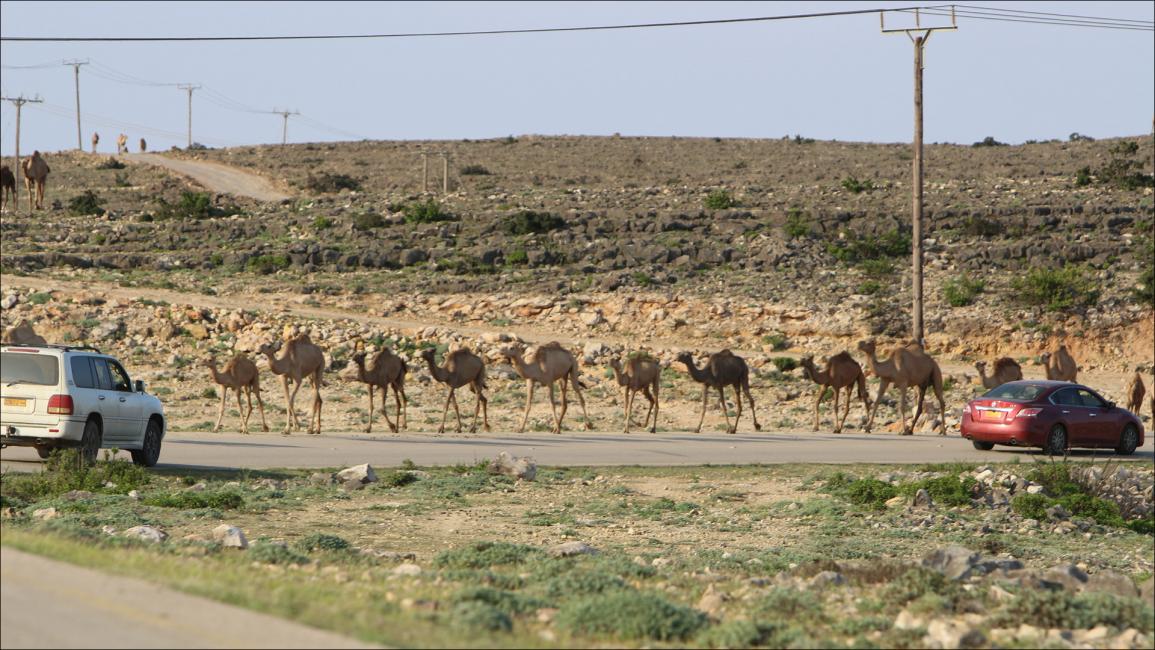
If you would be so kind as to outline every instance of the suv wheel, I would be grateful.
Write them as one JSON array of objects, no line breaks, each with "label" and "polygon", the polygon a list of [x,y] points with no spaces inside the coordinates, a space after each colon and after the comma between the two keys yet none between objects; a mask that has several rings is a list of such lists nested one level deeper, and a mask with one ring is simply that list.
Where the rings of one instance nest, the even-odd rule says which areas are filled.
[{"label": "suv wheel", "polygon": [[85,464],[90,465],[94,464],[97,458],[98,453],[102,445],[102,433],[100,424],[94,419],[91,419],[86,422],[81,441],[81,452],[82,458]]},{"label": "suv wheel", "polygon": [[42,459],[48,459],[51,455],[55,448],[48,446],[36,446],[35,449],[38,455]]},{"label": "suv wheel", "polygon": [[159,458],[161,448],[162,436],[161,428],[159,422],[155,419],[151,419],[147,426],[143,441],[142,449],[130,451],[133,462],[137,465],[145,467],[151,467],[155,465]]},{"label": "suv wheel", "polygon": [[1124,429],[1120,437],[1119,444],[1115,449],[1116,453],[1120,455],[1130,455],[1134,452],[1138,445],[1138,435],[1134,425],[1128,424]]}]

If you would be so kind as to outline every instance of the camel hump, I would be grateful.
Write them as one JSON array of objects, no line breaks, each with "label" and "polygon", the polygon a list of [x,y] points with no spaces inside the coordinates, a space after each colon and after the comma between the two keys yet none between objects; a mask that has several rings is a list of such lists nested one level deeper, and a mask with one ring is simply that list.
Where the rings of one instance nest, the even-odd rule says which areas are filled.
[{"label": "camel hump", "polygon": [[1008,357],[999,358],[995,363],[995,371],[997,373],[1005,369],[1017,369],[1021,367],[1016,361]]},{"label": "camel hump", "polygon": [[717,356],[734,356],[730,349],[724,349],[717,353]]},{"label": "camel hump", "polygon": [[537,348],[543,350],[548,349],[563,349],[560,343],[556,341],[550,341],[550,342],[542,344]]},{"label": "camel hump", "polygon": [[842,363],[848,361],[853,361],[852,356],[848,352],[844,350],[833,356],[829,360],[830,363],[836,363],[834,362]]}]

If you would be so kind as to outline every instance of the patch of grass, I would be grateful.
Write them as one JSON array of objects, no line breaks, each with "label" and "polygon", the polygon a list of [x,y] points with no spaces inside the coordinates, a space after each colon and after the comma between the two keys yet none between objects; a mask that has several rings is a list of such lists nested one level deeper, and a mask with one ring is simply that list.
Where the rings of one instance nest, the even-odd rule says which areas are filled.
[{"label": "patch of grass", "polygon": [[977,483],[973,477],[967,477],[961,480],[955,476],[944,476],[918,481],[903,483],[899,488],[899,492],[906,496],[912,496],[920,489],[926,489],[936,504],[951,506],[959,506],[970,505],[971,497]]},{"label": "patch of grass", "polygon": [[1155,611],[1150,603],[1146,603],[1136,598],[1121,597],[1110,594],[1100,593],[1072,594],[1061,590],[1023,589],[992,619],[992,625],[1013,627],[1024,623],[1044,628],[1059,627],[1070,629],[1089,629],[1099,625],[1122,629],[1133,628],[1149,632],[1155,625]]},{"label": "patch of grass", "polygon": [[363,188],[361,181],[345,174],[339,174],[327,172],[321,172],[315,175],[310,172],[303,184],[304,189],[313,193],[337,193],[344,189],[359,191]]},{"label": "patch of grass", "polygon": [[739,205],[730,192],[721,189],[710,191],[704,200],[704,205],[707,209],[716,210],[730,209]]},{"label": "patch of grass", "polygon": [[900,257],[911,253],[911,238],[910,234],[894,229],[880,236],[868,235],[859,235],[852,231],[846,231],[844,239],[827,242],[826,251],[838,261],[849,264],[857,264],[865,260],[875,260],[890,257]]},{"label": "patch of grass", "polygon": [[477,569],[500,565],[521,564],[532,558],[536,558],[542,554],[541,550],[535,547],[504,542],[476,542],[464,548],[444,551],[435,556],[433,562],[434,566],[441,568],[464,568]]},{"label": "patch of grass", "polygon": [[241,508],[245,503],[244,495],[232,489],[226,490],[206,490],[202,492],[189,491],[165,492],[147,495],[143,500],[144,504],[159,507],[181,509],[203,509],[207,508],[223,510],[229,510]]},{"label": "patch of grass", "polygon": [[[53,453],[47,461],[44,471],[39,473],[19,473],[5,472],[0,475],[0,503],[4,506],[22,507],[45,499],[54,498],[72,490],[82,490],[96,493],[111,491],[122,494],[148,485],[152,478],[149,471],[126,460],[99,460],[91,466],[87,466],[82,462],[79,449],[63,449]],[[116,489],[104,487],[109,483],[116,485]]]},{"label": "patch of grass", "polygon": [[93,190],[87,189],[82,194],[72,198],[67,207],[69,213],[75,216],[94,215],[99,215],[104,213],[103,205],[104,201]]},{"label": "patch of grass", "polygon": [[317,216],[312,223],[313,227],[318,230],[325,230],[331,228],[335,222],[330,217],[324,216]]},{"label": "patch of grass", "polygon": [[943,296],[952,307],[962,307],[972,304],[985,287],[985,282],[981,280],[972,280],[966,273],[947,280],[943,283]]},{"label": "patch of grass", "polygon": [[341,551],[350,548],[350,543],[346,540],[338,536],[322,533],[312,533],[297,541],[294,545],[298,550],[306,553],[319,550],[322,551]]},{"label": "patch of grass", "polygon": [[860,181],[853,177],[848,177],[842,181],[841,186],[845,189],[856,194],[864,192],[870,192],[877,189],[873,182],[868,179],[865,181]]},{"label": "patch of grass", "polygon": [[811,235],[810,217],[809,213],[805,212],[799,208],[791,208],[787,213],[786,219],[783,228],[784,232],[789,239],[795,239]]},{"label": "patch of grass", "polygon": [[1089,307],[1097,303],[1099,295],[1096,280],[1087,277],[1081,267],[1068,265],[1060,269],[1033,268],[1024,276],[1013,279],[1012,284],[1017,299],[1027,305],[1042,306],[1049,311],[1063,311],[1074,308]]},{"label": "patch of grass", "polygon": [[431,198],[421,202],[411,202],[402,207],[405,223],[420,224],[457,220],[456,216],[445,210],[440,203]]},{"label": "patch of grass", "polygon": [[783,373],[792,371],[799,367],[796,359],[789,357],[776,357],[772,359],[772,363],[778,371]]},{"label": "patch of grass", "polygon": [[595,636],[607,636],[620,640],[641,640],[678,641],[688,637],[707,624],[706,616],[702,613],[684,606],[676,605],[655,594],[647,593],[633,593],[619,591],[584,598],[563,605],[555,620],[558,627],[571,633]]},{"label": "patch of grass", "polygon": [[460,167],[459,174],[463,176],[470,175],[490,175],[491,173],[487,168],[479,164],[473,164]]},{"label": "patch of grass", "polygon": [[501,228],[507,234],[513,236],[531,234],[540,234],[564,228],[566,224],[564,219],[552,213],[523,210],[516,213],[503,217]]},{"label": "patch of grass", "polygon": [[285,565],[291,564],[300,565],[309,563],[309,558],[293,551],[281,544],[266,542],[260,542],[253,545],[248,549],[247,553],[250,560],[264,564]]},{"label": "patch of grass", "polygon": [[384,218],[379,214],[375,212],[363,212],[356,215],[353,222],[353,228],[358,231],[365,232],[377,228],[383,227],[385,224]]},{"label": "patch of grass", "polygon": [[290,261],[288,257],[282,254],[268,254],[251,257],[247,260],[246,267],[249,271],[264,275],[272,274],[280,270],[287,269],[290,265]]}]

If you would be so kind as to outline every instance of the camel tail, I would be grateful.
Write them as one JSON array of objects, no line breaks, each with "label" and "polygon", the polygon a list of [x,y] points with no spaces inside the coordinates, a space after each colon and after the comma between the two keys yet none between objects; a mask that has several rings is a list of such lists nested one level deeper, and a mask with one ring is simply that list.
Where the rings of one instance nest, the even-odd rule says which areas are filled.
[{"label": "camel tail", "polygon": [[576,366],[571,369],[570,378],[571,380],[578,389],[587,389],[587,386],[580,381],[578,371]]},{"label": "camel tail", "polygon": [[865,374],[860,372],[857,378],[857,390],[859,398],[865,402],[863,403],[869,404],[869,396],[867,391]]}]

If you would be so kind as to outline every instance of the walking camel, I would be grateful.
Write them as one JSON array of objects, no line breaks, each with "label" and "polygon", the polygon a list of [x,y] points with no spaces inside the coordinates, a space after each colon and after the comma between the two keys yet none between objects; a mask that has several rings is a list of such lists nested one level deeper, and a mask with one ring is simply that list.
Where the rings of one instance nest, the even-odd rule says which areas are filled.
[{"label": "walking camel", "polygon": [[142,153],[146,152],[147,148],[147,144],[145,138],[142,137],[139,142],[139,148],[141,153]]},{"label": "walking camel", "polygon": [[[1143,398],[1146,392],[1146,388],[1144,385],[1140,372],[1136,371],[1127,389],[1127,410],[1138,415],[1143,403]],[[1155,416],[1155,411],[1152,415]]]},{"label": "walking camel", "polygon": [[[280,375],[285,394],[287,409],[284,434],[290,434],[300,426],[294,404],[296,395],[306,377],[310,379],[313,390],[313,401],[307,433],[320,435],[321,431],[321,410],[322,402],[320,391],[325,363],[323,350],[311,342],[308,335],[302,334],[287,341],[284,345],[284,353],[279,358],[275,355],[282,346],[279,342],[275,344],[267,343],[260,346],[259,353],[267,356],[271,372]],[[289,389],[290,381],[296,384],[290,395]]]},{"label": "walking camel", "polygon": [[[870,413],[865,430],[870,432],[877,409],[887,388],[893,383],[900,393],[900,404],[899,411],[903,430],[902,435],[912,435],[923,410],[926,388],[933,386],[940,405],[940,435],[946,435],[945,424],[945,402],[943,396],[943,382],[940,367],[922,348],[917,342],[893,348],[889,357],[884,363],[875,357],[876,345],[874,340],[859,342],[858,348],[868,355],[868,361],[872,370],[881,380],[879,391]],[[906,389],[913,386],[918,392],[918,405],[909,429],[906,424]]]},{"label": "walking camel", "polygon": [[[262,431],[268,432],[269,430],[265,416],[259,383],[259,371],[255,363],[242,354],[236,354],[225,366],[222,370],[218,370],[216,358],[211,356],[202,363],[209,370],[213,381],[222,387],[219,415],[212,432],[221,431],[227,393],[230,388],[236,392],[239,413],[243,413],[242,417],[241,434],[249,434],[247,423],[253,410],[252,397],[255,391],[262,420]],[[241,397],[242,391],[246,395],[248,406],[247,413],[243,408]]]},{"label": "walking camel", "polygon": [[[404,381],[408,369],[404,360],[386,348],[377,353],[367,366],[365,351],[359,351],[351,357],[358,369],[357,379],[368,385],[369,405],[369,421],[365,433],[371,433],[373,420],[374,388],[381,387],[381,411],[391,431],[396,433],[405,427],[404,403],[408,403],[404,393]],[[387,411],[387,398],[390,386],[393,388],[397,411],[396,416],[396,423],[389,418]]]},{"label": "walking camel", "polygon": [[[681,352],[676,359],[683,363],[694,381],[703,384],[702,412],[696,432],[700,433],[706,411],[708,391],[711,387],[718,390],[722,411],[727,423],[727,433],[735,434],[742,412],[742,403],[741,396],[744,391],[749,404],[755,430],[760,431],[761,427],[757,421],[755,406],[749,388],[749,371],[745,360],[728,350],[724,350],[710,356],[704,367],[700,369],[695,365],[692,355],[688,352]],[[733,427],[730,424],[724,397],[725,386],[732,386],[735,393],[738,411]]]},{"label": "walking camel", "polygon": [[630,429],[633,403],[640,390],[649,402],[649,407],[643,429],[650,424],[650,415],[653,414],[653,425],[650,429],[650,433],[656,433],[659,406],[658,399],[660,380],[660,368],[656,360],[643,353],[635,353],[627,358],[624,371],[618,359],[612,359],[609,364],[619,385],[624,388],[625,427],[624,432],[628,434]]},{"label": "walking camel", "polygon": [[1022,380],[1023,378],[1021,367],[1016,361],[1008,357],[1003,357],[996,360],[994,366],[994,371],[990,377],[986,377],[985,370],[987,365],[985,361],[980,361],[976,362],[975,366],[978,371],[982,384],[987,389],[992,389],[1008,382]]},{"label": "walking camel", "polygon": [[487,402],[484,393],[486,376],[484,363],[482,359],[467,349],[460,349],[447,354],[443,367],[438,367],[435,363],[435,350],[430,348],[423,351],[421,356],[427,363],[430,373],[435,380],[448,385],[449,391],[443,411],[443,418],[438,432],[443,434],[449,403],[453,404],[457,419],[457,433],[462,432],[462,422],[455,394],[456,389],[468,385],[477,397],[473,424],[470,430],[471,434],[477,432],[477,424],[479,410],[483,414],[485,431],[491,431],[488,421]]},{"label": "walking camel", "polygon": [[[870,412],[870,403],[866,387],[865,375],[860,364],[852,358],[848,352],[843,351],[828,359],[825,370],[818,371],[813,362],[813,357],[807,356],[800,361],[807,378],[820,385],[814,409],[815,416],[814,430],[819,431],[819,409],[829,386],[834,389],[834,416],[835,424],[834,433],[841,433],[848,413],[852,396],[852,389],[857,386],[859,398],[863,401],[866,413]],[[840,419],[838,413],[839,394],[844,388],[846,392],[845,406]]]},{"label": "walking camel", "polygon": [[0,167],[0,209],[6,208],[10,194],[12,202],[16,205],[16,183],[15,176],[12,171],[6,164]]},{"label": "walking camel", "polygon": [[22,319],[18,324],[5,330],[0,338],[0,342],[7,344],[24,345],[47,345],[47,340],[36,333],[31,323],[26,319]]},{"label": "walking camel", "polygon": [[1078,370],[1077,364],[1066,348],[1065,344],[1061,344],[1058,349],[1053,352],[1047,352],[1041,355],[1041,360],[1044,366],[1047,380],[1053,380],[1075,382]]},{"label": "walking camel", "polygon": [[29,203],[29,212],[33,211],[33,201],[35,193],[35,209],[43,209],[43,203],[46,179],[51,170],[38,151],[34,151],[32,156],[21,162]]},{"label": "walking camel", "polygon": [[[573,355],[556,342],[551,342],[539,346],[533,356],[533,361],[527,362],[524,358],[524,348],[517,346],[504,350],[502,354],[510,361],[518,375],[526,379],[527,389],[527,399],[525,411],[519,432],[525,431],[533,399],[535,384],[548,386],[551,405],[553,409],[555,423],[554,434],[560,434],[562,422],[568,408],[568,384],[572,383],[582,409],[586,428],[592,429],[581,390],[584,386],[579,382],[577,362]],[[561,410],[559,415],[555,398],[554,383],[561,380]]]},{"label": "walking camel", "polygon": [[99,142],[100,137],[98,132],[94,132],[91,139],[92,151],[93,154],[97,153],[97,146]]},{"label": "walking camel", "polygon": [[118,155],[121,154],[128,153],[128,149],[127,144],[128,138],[126,134],[120,133],[117,139],[117,151]]}]

